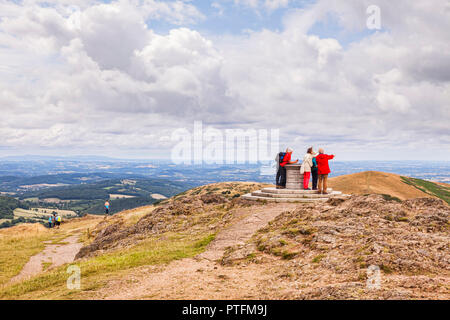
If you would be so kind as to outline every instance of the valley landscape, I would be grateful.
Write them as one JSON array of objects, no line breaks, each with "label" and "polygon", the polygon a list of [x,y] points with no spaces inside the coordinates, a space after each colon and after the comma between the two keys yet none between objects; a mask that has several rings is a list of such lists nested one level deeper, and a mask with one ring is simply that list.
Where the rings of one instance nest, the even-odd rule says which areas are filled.
[{"label": "valley landscape", "polygon": [[[193,166],[175,165],[168,160],[157,160],[149,161],[90,158],[88,160],[40,157],[27,157],[31,159],[17,158],[7,158],[0,161],[0,187],[0,228],[9,227],[19,223],[30,222],[46,223],[51,212],[60,213],[65,219],[86,214],[104,214],[103,204],[108,199],[111,203],[111,213],[117,213],[121,211],[155,203],[194,187],[217,182],[236,181],[252,181],[262,183],[272,183],[275,174],[261,174],[261,165],[211,165]],[[378,162],[374,161],[358,162],[334,162],[330,183],[340,191],[360,194],[385,193],[404,199],[429,195],[438,195],[448,202],[449,197],[445,193],[445,189],[434,182],[444,183],[450,179],[450,164],[446,162]],[[401,173],[401,175],[390,173],[367,173],[347,174],[370,168],[387,169]],[[425,177],[423,167],[428,169]],[[402,175],[416,177],[408,178]]]},{"label": "valley landscape", "polygon": [[[222,182],[191,188],[159,202],[119,212],[109,217],[89,214],[66,220],[60,229],[49,229],[38,223],[27,223],[0,230],[1,247],[0,266],[2,270],[0,298],[9,299],[293,299],[448,299],[450,290],[449,231],[449,203],[450,185],[425,181],[383,172],[368,171],[331,178],[330,187],[344,191],[349,197],[334,197],[323,203],[278,203],[252,202],[241,199],[242,195],[266,187],[271,184],[248,182]],[[81,290],[68,290],[66,268],[76,264],[82,271]],[[369,266],[377,266],[380,273],[380,287],[374,289],[367,286]]]}]

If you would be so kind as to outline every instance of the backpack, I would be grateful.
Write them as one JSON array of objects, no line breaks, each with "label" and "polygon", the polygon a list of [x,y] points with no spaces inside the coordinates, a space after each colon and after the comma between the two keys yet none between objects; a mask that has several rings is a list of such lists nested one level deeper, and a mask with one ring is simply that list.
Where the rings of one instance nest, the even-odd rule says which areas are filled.
[{"label": "backpack", "polygon": [[285,152],[281,152],[278,154],[278,158],[279,159],[278,161],[280,165],[282,163],[284,158],[286,154]]}]

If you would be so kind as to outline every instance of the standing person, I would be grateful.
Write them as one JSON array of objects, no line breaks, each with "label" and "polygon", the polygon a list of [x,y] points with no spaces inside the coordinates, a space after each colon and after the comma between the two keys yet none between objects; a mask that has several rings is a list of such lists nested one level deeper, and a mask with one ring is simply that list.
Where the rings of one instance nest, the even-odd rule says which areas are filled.
[{"label": "standing person", "polygon": [[291,161],[291,156],[293,152],[294,151],[290,148],[288,148],[287,147],[285,156],[284,156],[282,161],[280,164],[280,186],[276,188],[281,189],[285,189],[286,187],[286,172],[285,165],[288,164],[293,164],[298,163],[298,158],[296,161],[292,162]]},{"label": "standing person", "polygon": [[56,218],[56,225],[58,229],[59,229],[61,222],[61,217],[58,213],[58,216]]},{"label": "standing person", "polygon": [[53,220],[52,216],[49,216],[48,223],[49,228],[52,228],[53,224]]},{"label": "standing person", "polygon": [[303,189],[306,190],[311,190],[309,187],[309,181],[311,173],[311,169],[313,166],[313,161],[312,163],[313,155],[313,148],[311,147],[309,148],[308,148],[307,152],[303,158],[302,164],[300,169],[300,173],[303,174]]},{"label": "standing person", "polygon": [[106,201],[104,205],[105,209],[105,215],[108,215],[109,213],[109,209],[110,205],[108,201]]},{"label": "standing person", "polygon": [[324,154],[324,150],[325,149],[321,148],[319,150],[319,154],[316,158],[316,159],[318,166],[318,189],[319,193],[323,194],[327,194],[327,181],[328,175],[330,172],[330,170],[328,162],[329,160],[334,159],[334,155],[330,155]]},{"label": "standing person", "polygon": [[317,164],[316,155],[314,155],[312,159],[313,165],[311,169],[312,179],[312,188],[313,190],[317,190],[318,178],[318,168]]},{"label": "standing person", "polygon": [[276,182],[276,188],[278,189],[281,185],[281,167],[280,165],[284,158],[284,156],[287,154],[284,152],[279,152],[276,157],[275,160],[277,165]]}]

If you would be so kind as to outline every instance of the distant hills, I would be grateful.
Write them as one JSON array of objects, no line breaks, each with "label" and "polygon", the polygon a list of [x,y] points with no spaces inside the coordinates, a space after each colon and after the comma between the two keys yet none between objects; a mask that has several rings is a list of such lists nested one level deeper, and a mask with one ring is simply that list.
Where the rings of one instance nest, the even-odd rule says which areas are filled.
[{"label": "distant hills", "polygon": [[450,185],[443,183],[436,183],[420,179],[401,176],[396,174],[373,171],[366,171],[353,174],[340,176],[329,179],[329,187],[350,194],[385,194],[403,200],[424,197],[433,197],[440,198],[450,204]]},{"label": "distant hills", "polygon": [[90,155],[68,156],[54,156],[32,155],[25,155],[21,156],[8,156],[0,158],[1,161],[51,161],[62,160],[77,161],[81,160],[86,161],[106,161],[123,160],[119,159],[110,157],[94,155]]},{"label": "distant hills", "polygon": [[[40,222],[45,221],[44,209],[65,211],[74,215],[93,214],[101,214],[105,211],[103,205],[106,199],[110,200],[112,214],[125,210],[153,204],[161,198],[173,196],[191,188],[199,185],[198,181],[173,181],[169,178],[152,178],[129,175],[122,175],[122,178],[117,178],[118,174],[104,173],[77,173],[46,175],[27,177],[6,176],[0,177],[0,190],[3,194],[0,198],[0,227],[6,227],[23,222]],[[426,197],[440,198],[450,204],[450,184],[436,183],[420,179],[412,178],[395,174],[375,171],[365,171],[353,174],[340,176],[329,179],[329,186],[344,193],[361,195],[372,194],[380,194],[401,200]]]},{"label": "distant hills", "polygon": [[109,174],[102,173],[98,174],[64,174],[29,177],[0,177],[0,191],[4,192],[0,199],[0,228],[9,226],[24,222],[45,222],[52,211],[65,212],[69,216],[88,214],[104,214],[104,203],[107,199],[110,203],[110,213],[113,214],[125,210],[152,204],[164,198],[173,196],[194,186],[191,182],[171,181],[167,179],[139,178],[105,179]]}]

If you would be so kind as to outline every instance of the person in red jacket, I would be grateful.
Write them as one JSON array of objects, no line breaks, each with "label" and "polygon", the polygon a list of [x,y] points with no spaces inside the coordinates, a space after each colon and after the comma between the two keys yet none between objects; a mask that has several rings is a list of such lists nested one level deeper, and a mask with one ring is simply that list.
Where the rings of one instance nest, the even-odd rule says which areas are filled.
[{"label": "person in red jacket", "polygon": [[277,186],[277,189],[285,189],[286,187],[286,172],[285,165],[288,164],[294,164],[298,163],[298,158],[297,160],[292,162],[291,160],[291,156],[293,152],[294,151],[290,148],[287,148],[286,153],[281,163],[280,162],[280,167],[281,181],[279,186]]},{"label": "person in red jacket", "polygon": [[319,150],[319,154],[316,158],[316,160],[318,168],[318,192],[321,194],[327,194],[327,181],[328,175],[330,172],[328,161],[334,158],[334,155],[330,155],[324,154],[324,150],[325,149],[321,148]]}]

